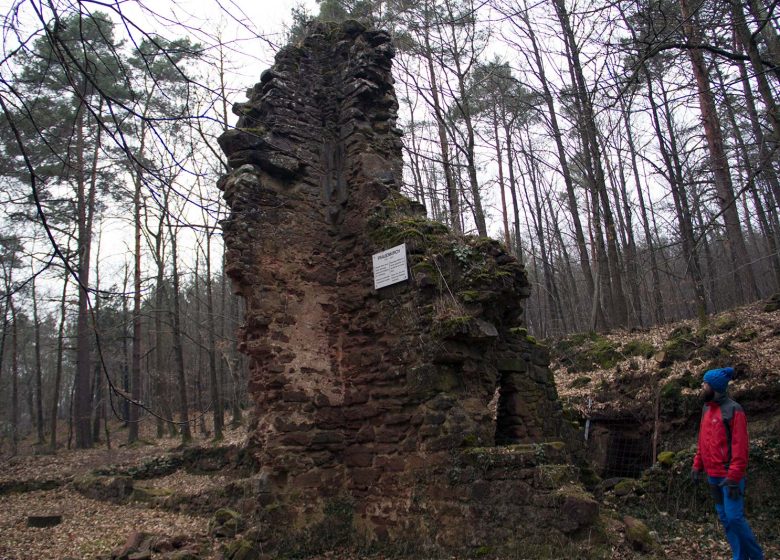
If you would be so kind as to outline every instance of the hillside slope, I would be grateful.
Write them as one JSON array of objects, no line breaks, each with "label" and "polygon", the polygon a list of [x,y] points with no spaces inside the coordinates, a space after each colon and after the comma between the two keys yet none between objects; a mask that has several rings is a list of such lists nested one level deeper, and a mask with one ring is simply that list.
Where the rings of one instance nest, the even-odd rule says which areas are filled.
[{"label": "hillside slope", "polygon": [[780,312],[773,301],[761,302],[712,316],[704,327],[690,320],[644,330],[618,331],[606,334],[586,333],[548,342],[551,348],[556,385],[569,419],[581,430],[586,461],[595,471],[591,486],[603,503],[646,520],[667,555],[684,558],[725,557],[729,551],[714,514],[706,485],[694,485],[689,478],[702,404],[699,392],[705,370],[734,365],[743,373],[730,384],[730,394],[747,412],[751,439],[746,512],[768,558],[780,558],[780,376]]},{"label": "hillside slope", "polygon": [[760,302],[712,316],[706,327],[701,327],[694,321],[685,321],[652,328],[601,334],[592,333],[580,334],[550,342],[553,360],[552,364],[559,395],[569,408],[581,415],[603,418],[633,417],[640,420],[653,419],[655,402],[660,403],[662,419],[675,425],[697,418],[700,411],[698,393],[704,372],[712,368],[742,365],[745,373],[730,385],[730,394],[744,406],[749,416],[758,421],[751,424],[756,433],[775,428],[780,415],[780,311],[765,312],[766,302]]}]

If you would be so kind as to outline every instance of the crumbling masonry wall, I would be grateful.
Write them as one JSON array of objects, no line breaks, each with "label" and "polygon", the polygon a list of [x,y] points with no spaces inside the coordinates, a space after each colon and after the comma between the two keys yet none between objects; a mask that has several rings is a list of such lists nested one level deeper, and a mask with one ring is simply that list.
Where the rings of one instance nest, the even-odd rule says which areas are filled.
[{"label": "crumbling masonry wall", "polygon": [[[556,444],[530,445],[559,439],[562,421],[546,349],[526,335],[522,304],[530,290],[523,267],[495,240],[454,236],[447,228],[426,218],[424,208],[400,195],[402,158],[391,67],[394,51],[389,34],[349,22],[313,25],[301,43],[284,47],[248,94],[248,101],[233,106],[239,123],[218,140],[233,170],[219,181],[231,213],[223,225],[227,249],[226,272],[246,304],[245,322],[239,333],[241,348],[250,359],[250,392],[256,408],[251,443],[262,471],[252,513],[263,528],[264,540],[315,544],[316,538],[342,542],[356,537],[434,545],[471,546],[496,540],[513,541],[542,526],[565,535],[592,521],[596,505],[579,491],[564,448]],[[372,254],[406,242],[411,279],[377,291],[373,287]],[[524,445],[496,448],[495,443]]]}]

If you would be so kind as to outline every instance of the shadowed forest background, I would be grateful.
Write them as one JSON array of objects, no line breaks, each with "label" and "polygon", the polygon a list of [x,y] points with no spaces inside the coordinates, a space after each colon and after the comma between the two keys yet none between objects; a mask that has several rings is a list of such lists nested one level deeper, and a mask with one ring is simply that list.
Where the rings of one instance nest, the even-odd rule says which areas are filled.
[{"label": "shadowed forest background", "polygon": [[[308,20],[357,19],[391,31],[397,51],[394,69],[404,140],[405,194],[425,204],[429,216],[460,232],[499,237],[525,265],[534,290],[525,313],[530,332],[538,337],[645,327],[688,318],[697,319],[774,294],[780,283],[780,180],[778,176],[780,41],[775,3],[760,0],[587,2],[502,0],[327,1],[292,8],[286,28],[262,35],[240,5],[213,5],[224,23],[212,28],[147,7],[70,1],[47,6],[18,1],[5,5],[0,90],[1,277],[0,386],[3,455],[15,455],[19,439],[33,433],[41,449],[137,441],[139,418],[154,418],[158,435],[221,437],[224,425],[245,421],[247,369],[235,342],[243,308],[223,275],[223,249],[218,226],[226,211],[215,184],[228,168],[215,139],[235,121],[229,109],[270,62],[270,54],[287,41],[297,41]],[[127,433],[110,434],[105,421],[112,416],[127,422]],[[236,72],[262,50],[265,62],[254,60],[250,79]],[[233,27],[247,33],[242,39],[225,39]]]}]

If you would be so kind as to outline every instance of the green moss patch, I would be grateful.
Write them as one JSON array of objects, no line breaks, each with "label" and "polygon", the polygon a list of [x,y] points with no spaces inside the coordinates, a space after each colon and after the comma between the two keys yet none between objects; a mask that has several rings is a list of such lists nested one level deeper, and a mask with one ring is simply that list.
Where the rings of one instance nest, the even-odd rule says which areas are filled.
[{"label": "green moss patch", "polygon": [[647,358],[651,358],[656,351],[656,348],[649,342],[638,339],[634,339],[624,344],[620,351],[625,357],[637,357],[641,356]]},{"label": "green moss patch", "polygon": [[167,488],[153,487],[146,487],[134,486],[132,491],[131,498],[132,501],[136,501],[152,503],[169,496],[173,494],[173,491]]},{"label": "green moss patch", "polygon": [[739,325],[738,321],[735,316],[727,315],[723,315],[714,320],[710,325],[710,331],[715,334],[721,334],[735,329]]},{"label": "green moss patch", "polygon": [[553,347],[553,353],[560,363],[571,373],[587,371],[599,368],[606,369],[613,367],[624,358],[619,349],[619,345],[605,337],[595,333],[585,333],[570,336],[555,343]]},{"label": "green moss patch", "polygon": [[659,453],[657,457],[657,462],[661,465],[665,467],[669,468],[675,464],[676,453],[672,451],[664,451]]},{"label": "green moss patch", "polygon": [[691,360],[705,343],[706,337],[699,333],[694,333],[692,328],[688,326],[682,326],[673,330],[663,348],[663,357],[662,364],[670,364],[675,362]]}]

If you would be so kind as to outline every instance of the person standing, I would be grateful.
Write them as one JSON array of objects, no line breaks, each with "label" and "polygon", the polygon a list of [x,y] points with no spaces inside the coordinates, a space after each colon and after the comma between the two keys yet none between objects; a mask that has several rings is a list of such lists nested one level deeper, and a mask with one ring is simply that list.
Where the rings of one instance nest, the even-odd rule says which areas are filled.
[{"label": "person standing", "polygon": [[705,472],[711,493],[715,501],[715,508],[731,548],[734,560],[764,560],[764,554],[756,540],[744,514],[745,477],[748,460],[748,449],[749,445],[746,416],[741,406],[727,395],[729,381],[734,378],[735,370],[730,367],[709,370],[704,374],[701,393],[704,404],[697,444],[691,475],[693,481],[697,483]]}]

